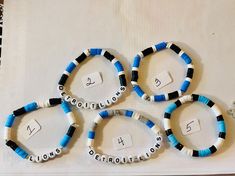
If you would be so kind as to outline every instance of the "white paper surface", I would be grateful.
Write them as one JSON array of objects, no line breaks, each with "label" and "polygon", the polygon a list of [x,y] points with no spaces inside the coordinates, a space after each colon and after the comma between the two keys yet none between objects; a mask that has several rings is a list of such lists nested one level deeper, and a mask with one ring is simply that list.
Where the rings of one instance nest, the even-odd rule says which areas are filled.
[{"label": "white paper surface", "polygon": [[[116,56],[123,64],[128,75],[128,84],[130,80],[130,74],[131,64],[136,53],[152,45],[162,41],[173,41],[188,53],[192,58],[195,65],[195,76],[192,84],[187,93],[199,93],[207,96],[213,100],[222,108],[228,129],[227,140],[221,151],[208,158],[188,158],[167,144],[158,156],[148,161],[130,165],[110,165],[97,162],[89,157],[85,145],[88,128],[98,111],[74,110],[80,128],[76,132],[68,153],[62,157],[42,164],[32,164],[26,161],[22,160],[5,145],[2,139],[0,143],[0,173],[11,174],[33,175],[32,173],[64,175],[90,174],[103,175],[111,174],[116,175],[151,174],[193,174],[234,173],[235,151],[234,143],[235,137],[235,121],[225,113],[235,98],[234,50],[235,34],[235,1],[203,0],[192,1],[180,0],[176,1],[164,0],[159,1],[141,0],[116,1],[110,0],[88,0],[84,1],[72,0],[67,1],[57,0],[6,0],[4,10],[3,47],[2,65],[0,72],[1,118],[0,122],[2,133],[6,116],[16,109],[34,100],[45,100],[50,97],[58,97],[56,89],[58,81],[67,64],[76,57],[85,49],[93,47],[105,48]],[[173,117],[173,128],[176,135],[183,144],[196,149],[208,147],[216,141],[216,121],[212,113],[202,105],[196,103],[191,105],[186,105],[176,111]],[[113,154],[129,154],[141,152],[153,143],[151,134],[143,125],[130,120],[115,118],[108,122],[98,134],[97,144],[103,152]],[[117,73],[110,63],[101,57],[95,57],[81,65],[74,77],[70,87],[73,94],[88,100],[98,101],[111,96],[118,87]],[[68,125],[62,111],[59,107],[55,107],[34,112],[21,118],[18,130],[23,124],[34,117],[44,128],[36,135],[27,142],[18,135],[18,140],[31,151],[38,153],[48,152],[56,146],[61,138],[66,132]],[[159,91],[164,92],[178,89],[185,76],[185,64],[172,51],[164,51],[144,59],[140,69],[140,79],[143,89],[148,93],[160,93],[150,88],[151,78],[165,70],[170,72],[174,82]],[[132,91],[129,83],[128,91],[118,104],[111,108],[125,108],[138,110],[162,127],[163,111],[170,102],[156,103],[148,103],[142,100]],[[133,146],[125,151],[114,151],[112,147],[112,137],[127,133],[132,136]],[[85,75],[94,71],[101,72],[103,76],[103,84],[89,89],[84,89],[79,80]],[[187,136],[182,136],[179,123],[196,116],[199,120],[201,127],[200,132]]]}]

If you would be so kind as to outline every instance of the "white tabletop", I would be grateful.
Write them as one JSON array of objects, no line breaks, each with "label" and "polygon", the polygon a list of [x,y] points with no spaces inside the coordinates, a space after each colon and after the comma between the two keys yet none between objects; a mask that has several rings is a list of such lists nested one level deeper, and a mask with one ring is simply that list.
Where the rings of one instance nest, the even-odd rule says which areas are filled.
[{"label": "white tabletop", "polygon": [[[80,126],[69,146],[69,153],[60,158],[41,164],[33,164],[21,159],[6,146],[2,139],[0,143],[0,172],[10,175],[40,173],[62,175],[66,173],[71,175],[75,173],[104,175],[109,174],[126,174],[205,174],[234,173],[235,151],[234,143],[235,125],[234,119],[226,114],[226,111],[235,99],[234,49],[235,37],[235,1],[203,0],[192,1],[180,0],[175,1],[165,0],[158,1],[144,0],[123,1],[119,0],[85,1],[72,0],[68,1],[48,0],[33,1],[25,0],[7,0],[4,7],[3,48],[2,64],[0,71],[1,120],[2,132],[6,117],[14,110],[30,102],[59,96],[56,90],[58,80],[67,64],[79,55],[85,49],[94,47],[105,48],[116,56],[123,64],[128,75],[128,91],[118,104],[111,107],[138,110],[163,128],[162,122],[164,110],[170,102],[156,103],[148,103],[141,100],[132,90],[130,83],[131,64],[136,53],[154,44],[164,41],[173,41],[191,56],[195,65],[195,76],[187,94],[196,93],[205,95],[217,103],[223,111],[228,130],[226,142],[223,148],[215,155],[205,158],[188,158],[166,143],[165,148],[154,158],[148,161],[129,165],[111,165],[97,162],[88,157],[86,146],[87,131],[98,111],[79,110],[73,109]],[[38,153],[42,153],[51,149],[56,146],[68,127],[65,117],[59,107],[55,107],[34,112],[25,116],[20,122],[17,129],[18,139],[26,149]],[[216,128],[216,119],[206,106],[196,103],[183,106],[174,113],[173,124],[173,129],[180,141],[189,147],[198,149],[207,147],[214,143],[217,137]],[[98,101],[111,96],[118,87],[118,81],[115,70],[109,62],[101,57],[94,57],[80,66],[71,84],[71,90],[73,94],[88,100]],[[99,148],[106,153],[123,155],[137,153],[143,150],[153,142],[151,134],[147,129],[133,121],[122,119],[114,119],[106,123],[104,129],[99,128],[98,139]],[[141,84],[146,92],[160,93],[158,89],[154,88],[152,79],[158,74],[164,71],[169,71],[173,79],[173,83],[160,90],[162,92],[178,89],[185,76],[185,65],[172,51],[163,51],[146,58],[141,66],[140,76]],[[41,131],[28,140],[24,140],[19,131],[29,119],[36,119],[42,127]],[[103,84],[89,89],[83,89],[81,82],[82,76],[99,70],[103,79]],[[178,128],[183,121],[194,118],[199,119],[201,130],[191,135],[183,136]],[[124,150],[115,151],[112,145],[112,138],[124,134],[130,134],[133,141],[133,147]]]}]

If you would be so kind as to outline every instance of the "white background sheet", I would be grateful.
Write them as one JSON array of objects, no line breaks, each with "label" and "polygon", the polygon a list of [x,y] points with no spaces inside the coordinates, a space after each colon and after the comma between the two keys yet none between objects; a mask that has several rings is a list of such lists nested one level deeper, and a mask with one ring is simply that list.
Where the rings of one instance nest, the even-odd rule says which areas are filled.
[{"label": "white background sheet", "polygon": [[[42,164],[32,164],[21,159],[5,146],[2,139],[0,143],[0,173],[11,174],[30,174],[34,173],[57,174],[114,174],[193,174],[234,173],[235,152],[234,143],[235,126],[234,119],[225,113],[235,98],[234,50],[235,34],[235,1],[203,0],[192,1],[180,0],[176,1],[164,0],[160,1],[146,0],[128,0],[124,1],[104,0],[88,0],[84,1],[72,0],[65,1],[59,0],[7,0],[4,5],[3,58],[0,73],[1,82],[0,89],[1,125],[2,132],[5,120],[8,114],[29,102],[36,100],[45,100],[50,97],[58,97],[56,89],[59,78],[68,63],[77,56],[85,49],[93,47],[105,48],[123,62],[130,83],[130,70],[134,55],[139,51],[147,47],[162,41],[173,41],[188,53],[192,58],[195,65],[195,75],[192,85],[187,93],[199,93],[207,96],[213,100],[222,108],[228,129],[227,140],[221,151],[211,157],[203,158],[189,158],[168,145],[155,158],[148,161],[130,165],[110,165],[97,162],[91,159],[87,154],[85,145],[88,128],[98,111],[74,110],[80,127],[69,147],[69,152],[62,157]],[[29,114],[17,122],[18,128],[14,128],[18,139],[28,150],[38,154],[48,151],[56,146],[68,127],[65,117],[60,107],[54,107]],[[70,85],[73,94],[88,100],[98,101],[111,96],[118,87],[118,81],[116,71],[108,61],[100,57],[94,57],[80,66],[76,72]],[[216,141],[216,121],[212,113],[202,105],[195,103],[190,105],[185,105],[174,113],[173,125],[174,131],[181,142],[190,147],[198,149],[207,147]],[[103,130],[99,129],[97,144],[103,152],[113,154],[134,154],[142,151],[152,144],[152,135],[143,125],[120,118],[111,120],[106,123]],[[146,58],[141,66],[141,84],[147,93],[160,93],[154,88],[152,80],[154,76],[166,70],[170,72],[174,82],[160,91],[163,92],[177,89],[183,81],[185,74],[185,65],[172,51],[164,51]],[[128,91],[117,105],[112,106],[112,108],[128,108],[137,110],[144,114],[162,127],[163,111],[170,102],[156,103],[148,103],[141,100],[132,90],[129,83]],[[42,130],[29,140],[25,141],[19,133],[24,124],[32,118],[37,120],[42,125]],[[202,131],[185,137],[181,133],[179,129],[180,122],[195,118],[199,119]],[[82,76],[95,71],[101,72],[104,81],[102,85],[88,89],[83,88],[81,82]],[[133,147],[125,150],[115,151],[112,145],[112,138],[122,134],[131,134],[133,141]]]}]

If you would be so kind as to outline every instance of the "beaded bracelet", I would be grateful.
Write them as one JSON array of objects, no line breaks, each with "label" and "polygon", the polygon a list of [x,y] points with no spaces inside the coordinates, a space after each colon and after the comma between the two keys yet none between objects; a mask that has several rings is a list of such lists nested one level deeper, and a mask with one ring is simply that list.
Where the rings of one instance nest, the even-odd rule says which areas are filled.
[{"label": "beaded bracelet", "polygon": [[[13,113],[9,115],[5,124],[4,134],[4,138],[6,141],[6,145],[8,146],[14,151],[21,157],[30,161],[33,162],[39,163],[54,158],[62,153],[64,148],[68,145],[69,142],[72,137],[77,126],[74,115],[73,114],[67,102],[61,100],[61,98],[52,98],[45,102],[46,103],[41,103],[33,102],[25,106],[14,111],[13,112]],[[59,147],[48,153],[40,155],[35,156],[35,155],[27,153],[26,151],[16,144],[17,143],[12,140],[12,127],[16,117],[20,116],[29,112],[31,112],[41,108],[51,107],[57,105],[60,104],[67,117],[70,125],[68,130],[60,142],[60,143]]]},{"label": "beaded bracelet", "polygon": [[[125,74],[124,69],[120,61],[119,61],[111,54],[107,51],[103,49],[96,48],[92,48],[92,49],[85,50],[82,54],[71,62],[63,73],[62,76],[59,81],[58,85],[58,89],[60,96],[64,98],[65,100],[78,108],[93,109],[91,110],[98,109],[102,109],[115,103],[116,103],[121,96],[126,90],[126,86],[127,86]],[[111,62],[115,67],[118,72],[118,75],[120,83],[120,88],[116,91],[115,95],[110,98],[105,100],[98,103],[90,102],[83,102],[82,100],[78,100],[67,93],[64,86],[68,78],[73,71],[77,66],[78,65],[88,57],[91,56],[95,56],[97,55],[101,55],[103,56]]]},{"label": "beaded bracelet", "polygon": [[[88,133],[88,138],[87,145],[89,149],[88,154],[96,160],[99,161],[108,163],[119,164],[123,164],[137,162],[146,160],[150,158],[156,151],[160,149],[162,140],[162,136],[160,132],[160,128],[150,120],[144,117],[137,112],[136,112],[129,110],[106,110],[101,112],[100,112],[94,120],[94,121],[91,128]],[[94,142],[96,130],[98,125],[102,120],[113,116],[125,116],[128,118],[132,118],[136,120],[138,120],[143,123],[149,128],[150,128],[152,132],[156,135],[156,140],[153,147],[150,147],[149,150],[137,156],[121,156],[123,157],[114,156],[103,154],[98,153],[94,148]]]},{"label": "beaded bracelet", "polygon": [[[187,95],[182,97],[174,103],[171,104],[166,108],[164,116],[164,126],[166,134],[169,140],[172,145],[173,146],[181,152],[193,157],[205,157],[210,155],[214,153],[221,148],[221,147],[224,142],[226,134],[226,129],[224,120],[221,112],[215,103],[210,100],[207,97],[199,95],[194,94],[190,95]],[[177,140],[171,129],[171,126],[170,121],[172,112],[183,104],[187,102],[191,102],[193,101],[197,101],[206,105],[209,106],[216,116],[217,120],[218,135],[218,139],[217,142],[207,149],[197,150],[190,149],[186,147]]]},{"label": "beaded bracelet", "polygon": [[[134,57],[134,61],[132,67],[132,77],[131,82],[133,86],[134,91],[136,92],[138,96],[145,100],[155,102],[165,101],[173,99],[182,96],[183,93],[187,91],[188,88],[193,77],[194,69],[191,58],[182,50],[179,47],[172,43],[167,42],[162,42],[146,49],[141,52],[140,52]],[[180,90],[175,91],[168,93],[157,95],[152,95],[150,96],[145,93],[138,84],[138,72],[140,64],[140,61],[146,56],[151,54],[162,50],[168,48],[172,50],[177,54],[184,60],[187,65],[187,72],[186,77],[182,85],[181,86]]]}]

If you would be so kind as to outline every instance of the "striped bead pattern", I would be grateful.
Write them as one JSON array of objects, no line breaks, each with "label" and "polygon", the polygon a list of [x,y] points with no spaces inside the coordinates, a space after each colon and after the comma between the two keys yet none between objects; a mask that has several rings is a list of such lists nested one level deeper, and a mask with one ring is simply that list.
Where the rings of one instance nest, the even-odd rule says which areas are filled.
[{"label": "striped bead pattern", "polygon": [[[171,104],[165,109],[164,120],[164,126],[165,132],[172,146],[179,150],[180,151],[190,156],[195,157],[205,157],[210,155],[214,153],[221,148],[221,147],[224,142],[226,135],[226,126],[221,112],[216,104],[205,96],[194,94],[190,95],[187,95],[180,98],[176,102]],[[197,101],[208,106],[213,111],[215,115],[217,120],[217,124],[218,138],[215,144],[208,148],[207,149],[197,150],[190,149],[185,146],[179,142],[175,136],[172,131],[170,122],[171,116],[171,115],[175,109],[179,107],[183,104],[187,102],[195,102],[193,101]]]},{"label": "striped bead pattern", "polygon": [[[75,131],[77,126],[75,118],[70,108],[68,103],[60,98],[52,98],[44,102],[34,102],[30,103],[23,107],[16,110],[11,114],[8,117],[5,124],[4,134],[4,138],[6,142],[6,145],[11,148],[14,152],[20,156],[21,158],[26,159],[32,162],[41,163],[39,162],[44,162],[57,156],[61,154],[63,150],[63,148],[67,147],[67,146],[73,135]],[[15,142],[13,141],[11,131],[14,124],[15,119],[20,116],[33,111],[37,110],[41,108],[46,108],[54,106],[61,104],[61,107],[66,115],[68,119],[69,123],[69,128],[67,132],[62,139],[58,147],[52,151],[45,154],[34,156],[36,155],[30,154],[22,148]]]},{"label": "striped bead pattern", "polygon": [[[146,118],[137,112],[130,110],[123,110],[117,109],[119,110],[105,110],[99,113],[94,120],[93,124],[88,132],[88,138],[87,142],[88,150],[88,154],[93,158],[98,161],[105,162],[105,163],[122,164],[137,162],[146,160],[150,158],[153,155],[160,149],[162,142],[162,135],[160,131],[160,128],[152,121]],[[102,121],[103,120],[114,116],[124,116],[129,119],[133,119],[137,120],[141,122],[151,130],[154,134],[155,138],[154,145],[147,150],[143,153],[135,156],[127,156],[121,157],[117,156],[113,156],[105,154],[102,154],[98,152],[94,149],[94,141],[96,137],[96,131],[97,127]]]},{"label": "striped bead pattern", "polygon": [[[125,74],[124,69],[120,61],[107,51],[103,49],[97,48],[93,48],[85,50],[79,57],[78,57],[71,62],[63,73],[58,83],[58,89],[57,87],[60,96],[66,101],[70,103],[78,108],[90,109],[93,110],[98,109],[102,109],[116,103],[126,90],[127,83]],[[103,56],[113,64],[116,69],[118,73],[118,77],[120,82],[120,88],[116,91],[114,95],[108,98],[103,101],[97,103],[93,102],[87,102],[82,99],[78,99],[74,97],[68,93],[65,88],[65,85],[69,77],[78,65],[82,63],[84,60],[90,56],[95,56],[97,55],[101,55]]]},{"label": "striped bead pattern", "polygon": [[[134,58],[134,60],[132,66],[132,77],[131,82],[134,90],[141,99],[154,102],[158,102],[170,100],[174,99],[178,97],[182,96],[183,93],[186,92],[190,84],[193,77],[194,69],[193,62],[192,64],[192,59],[182,50],[179,47],[172,43],[168,42],[162,42],[146,49],[138,53]],[[147,56],[151,54],[165,49],[170,49],[172,50],[182,58],[187,65],[187,68],[186,77],[179,90],[178,90],[168,93],[157,95],[147,95],[138,84],[138,77],[139,77],[138,73],[140,64],[142,59]]]}]

